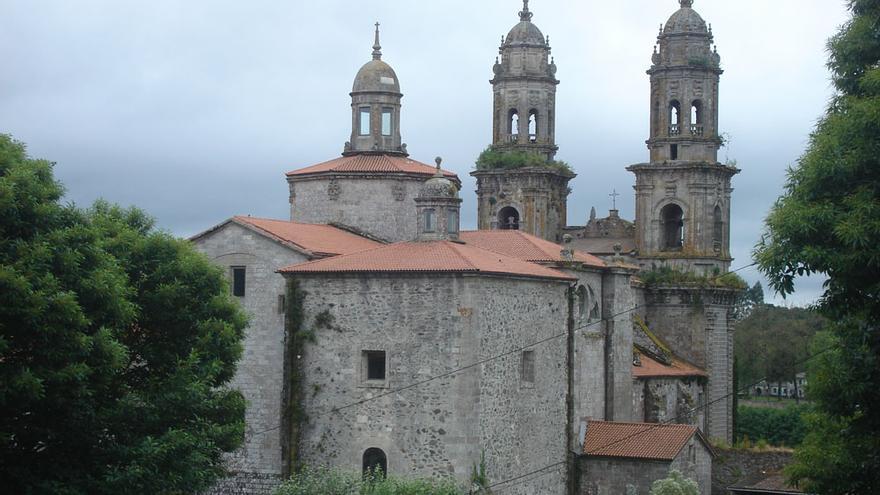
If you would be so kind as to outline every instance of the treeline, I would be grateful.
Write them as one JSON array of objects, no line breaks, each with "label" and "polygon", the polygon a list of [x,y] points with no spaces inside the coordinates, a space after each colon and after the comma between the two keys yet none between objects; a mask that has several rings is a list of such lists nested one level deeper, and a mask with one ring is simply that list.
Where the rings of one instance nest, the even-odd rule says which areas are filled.
[{"label": "treeline", "polygon": [[780,447],[796,447],[801,444],[807,432],[803,414],[808,413],[812,407],[805,405],[792,405],[783,409],[755,407],[741,405],[738,409],[738,419],[736,429],[736,435],[737,445],[747,447],[764,445]]}]

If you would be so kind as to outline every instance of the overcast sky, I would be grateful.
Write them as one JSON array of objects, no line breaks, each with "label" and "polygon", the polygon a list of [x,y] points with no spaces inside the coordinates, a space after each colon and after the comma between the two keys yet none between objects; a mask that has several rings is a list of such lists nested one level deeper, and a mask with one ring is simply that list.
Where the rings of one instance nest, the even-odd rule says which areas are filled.
[{"label": "overcast sky", "polygon": [[[284,172],[337,157],[350,134],[350,85],[359,67],[370,59],[374,21],[381,22],[384,59],[396,69],[403,91],[402,135],[413,158],[430,164],[437,155],[463,179],[463,228],[476,227],[475,183],[469,175],[476,155],[491,141],[491,71],[500,38],[518,21],[521,0],[372,1],[164,0],[0,0],[0,130],[28,144],[32,156],[57,161],[56,174],[67,187],[67,199],[85,207],[99,197],[125,205],[137,205],[156,217],[161,228],[187,237],[238,213],[285,219],[289,214]],[[720,125],[731,141],[718,158],[736,160],[743,172],[733,180],[732,245],[734,268],[749,264],[767,211],[781,192],[787,168],[795,163],[831,94],[824,43],[848,17],[842,0],[695,0],[694,8],[712,25],[725,72],[721,80]],[[634,218],[633,177],[624,167],[647,160],[649,82],[646,74],[659,26],[679,7],[677,0],[531,0],[534,21],[550,39],[558,67],[557,124],[558,157],[572,164],[578,174],[569,201],[569,224],[585,224],[591,205],[603,216],[611,206],[611,190],[623,193],[617,203],[623,217]],[[789,302],[807,304],[819,295],[821,280],[804,282]],[[760,277],[753,269],[741,272],[751,283]]]}]

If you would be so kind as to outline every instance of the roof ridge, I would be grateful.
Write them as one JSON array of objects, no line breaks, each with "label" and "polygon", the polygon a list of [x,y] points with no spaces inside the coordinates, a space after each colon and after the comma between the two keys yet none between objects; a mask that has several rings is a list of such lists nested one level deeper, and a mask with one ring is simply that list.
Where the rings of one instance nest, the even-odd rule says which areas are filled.
[{"label": "roof ridge", "polygon": [[327,262],[334,260],[344,259],[353,256],[391,247],[401,243],[394,243],[392,244],[381,244],[373,248],[370,248],[346,254],[338,254],[335,256],[328,258],[324,258],[306,261],[307,262],[296,263],[279,268],[276,272],[281,272],[288,268],[295,266],[299,267],[312,265],[318,263]]},{"label": "roof ridge", "polygon": [[[242,217],[236,216],[231,219],[231,221],[235,222],[240,219],[243,220],[239,223],[245,223],[248,228],[257,230],[285,244],[291,245],[304,252],[312,255],[316,252],[298,243],[280,236],[256,224],[250,222],[244,221],[244,218],[253,218],[251,217]],[[271,219],[262,219],[266,221]]]},{"label": "roof ridge", "polygon": [[699,427],[693,425],[678,423],[658,423],[636,422],[615,421],[599,420],[590,419],[588,422],[621,425],[636,425],[649,427],[646,429],[652,429],[660,427],[682,427],[696,430]]},{"label": "roof ridge", "polygon": [[[457,244],[447,240],[448,241],[443,241],[443,244],[446,245],[456,253],[460,258],[464,260],[467,265],[478,272],[482,272],[466,255],[459,250]],[[481,249],[475,246],[468,246],[471,248]],[[462,245],[467,245],[466,243]],[[490,252],[492,251],[484,250]]]}]

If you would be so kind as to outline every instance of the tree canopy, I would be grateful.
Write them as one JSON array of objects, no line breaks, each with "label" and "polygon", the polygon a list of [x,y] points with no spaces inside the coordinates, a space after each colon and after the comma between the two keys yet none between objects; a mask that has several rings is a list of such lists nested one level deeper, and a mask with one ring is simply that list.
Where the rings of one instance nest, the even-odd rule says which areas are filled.
[{"label": "tree canopy", "polygon": [[776,203],[766,221],[767,233],[756,249],[756,258],[775,291],[790,295],[798,276],[823,273],[827,278],[819,308],[833,323],[821,347],[813,348],[814,366],[808,390],[819,410],[812,415],[807,436],[788,474],[807,491],[823,494],[877,493],[880,489],[880,371],[880,0],[849,0],[852,17],[829,42],[829,64],[837,94],[811,136],[807,150],[790,173],[783,196]]},{"label": "tree canopy", "polygon": [[699,495],[699,488],[696,482],[690,479],[686,478],[678,470],[672,470],[667,478],[655,481],[650,490],[650,495]]},{"label": "tree canopy", "polygon": [[7,136],[0,136],[0,411],[0,485],[10,494],[194,493],[205,489],[224,473],[221,454],[235,449],[243,438],[244,401],[241,395],[224,387],[233,376],[247,318],[230,296],[224,275],[188,243],[156,230],[151,219],[137,209],[124,209],[101,202],[86,210],[60,204],[63,188],[54,178],[50,162],[28,158],[24,146]]}]

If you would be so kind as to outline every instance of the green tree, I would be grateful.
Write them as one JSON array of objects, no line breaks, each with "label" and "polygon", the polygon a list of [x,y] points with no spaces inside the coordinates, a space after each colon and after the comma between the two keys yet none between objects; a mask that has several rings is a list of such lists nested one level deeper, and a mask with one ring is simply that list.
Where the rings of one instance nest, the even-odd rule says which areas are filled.
[{"label": "green tree", "polygon": [[678,470],[672,470],[667,478],[655,481],[652,485],[649,495],[699,495],[699,488],[696,482],[683,476]]},{"label": "green tree", "polygon": [[791,294],[796,277],[817,273],[828,277],[819,307],[833,323],[825,348],[816,349],[818,366],[810,377],[809,392],[818,405],[818,413],[812,416],[807,436],[788,475],[807,491],[824,494],[880,493],[880,382],[880,327],[880,0],[849,0],[852,17],[829,42],[829,64],[837,92],[826,113],[811,136],[808,148],[795,168],[790,171],[786,189],[767,218],[767,232],[755,251],[756,258],[774,289],[783,294]]},{"label": "green tree", "polygon": [[7,493],[36,494],[194,493],[206,488],[224,472],[221,454],[237,447],[243,436],[244,401],[240,394],[224,388],[234,373],[246,318],[229,295],[225,276],[186,242],[154,229],[152,220],[139,211],[98,203],[87,211],[59,204],[63,189],[53,178],[51,163],[28,158],[23,145],[0,135],[0,412],[0,484]]}]

